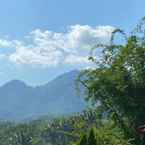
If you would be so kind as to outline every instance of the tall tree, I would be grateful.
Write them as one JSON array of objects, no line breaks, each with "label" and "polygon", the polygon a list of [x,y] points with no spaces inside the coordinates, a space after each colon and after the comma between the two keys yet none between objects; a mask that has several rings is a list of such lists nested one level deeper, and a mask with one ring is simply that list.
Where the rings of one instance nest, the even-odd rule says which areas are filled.
[{"label": "tall tree", "polygon": [[88,145],[97,145],[97,141],[95,137],[95,134],[93,129],[93,127],[90,131],[88,138]]},{"label": "tall tree", "polygon": [[[112,33],[111,42],[109,45],[100,44],[95,47],[96,49],[101,47],[103,48],[103,56],[101,62],[96,62],[95,57],[91,56],[90,59],[97,64],[96,69],[91,70],[87,70],[83,72],[79,79],[82,84],[86,87],[87,98],[96,103],[99,101],[101,105],[105,108],[105,110],[109,111],[114,120],[122,127],[128,136],[136,136],[136,128],[141,125],[145,124],[145,104],[144,106],[145,100],[145,31],[143,26],[145,19],[144,17],[141,22],[137,26],[133,32],[128,36],[121,30],[117,29]],[[126,41],[126,43],[118,44],[114,44],[114,41],[116,33],[122,34]],[[95,49],[92,49],[92,54],[93,52]]]},{"label": "tall tree", "polygon": [[80,145],[88,145],[88,142],[86,134],[85,136],[84,134],[81,138],[79,143],[77,144]]}]

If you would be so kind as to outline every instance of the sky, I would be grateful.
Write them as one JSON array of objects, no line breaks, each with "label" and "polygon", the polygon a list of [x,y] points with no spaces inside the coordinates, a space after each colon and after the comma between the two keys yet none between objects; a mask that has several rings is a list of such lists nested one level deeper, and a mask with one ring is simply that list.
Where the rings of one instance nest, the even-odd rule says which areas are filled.
[{"label": "sky", "polygon": [[75,69],[86,68],[92,65],[88,60],[88,55],[91,47],[92,47],[98,43],[108,43],[112,31],[116,28],[120,28],[128,32],[130,32],[141,18],[145,15],[145,0],[20,0],[0,0],[0,86],[7,82],[14,79],[22,80],[28,84],[33,86],[44,84],[63,73]]}]

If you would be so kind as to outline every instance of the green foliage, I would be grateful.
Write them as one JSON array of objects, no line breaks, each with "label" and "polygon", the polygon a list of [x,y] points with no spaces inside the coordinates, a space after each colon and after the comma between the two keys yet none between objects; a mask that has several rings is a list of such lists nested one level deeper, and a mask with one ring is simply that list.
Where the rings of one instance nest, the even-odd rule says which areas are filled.
[{"label": "green foliage", "polygon": [[95,135],[93,128],[90,130],[90,132],[88,138],[88,145],[97,145],[97,141]]},{"label": "green foliage", "polygon": [[85,111],[82,113],[78,114],[68,117],[57,118],[53,120],[49,121],[43,120],[38,120],[23,124],[1,124],[0,129],[0,144],[3,145],[10,145],[8,144],[15,145],[71,145],[92,145],[90,144],[97,145],[130,145],[129,143],[127,144],[128,140],[125,138],[123,133],[120,129],[120,128],[115,126],[113,121],[105,120],[107,119],[102,119],[102,117],[100,114],[101,107],[100,110],[98,107],[98,111],[96,110],[89,110]]},{"label": "green foliage", "polygon": [[[140,125],[145,124],[145,118],[144,120],[145,112],[145,104],[144,106],[145,98],[145,35],[144,30],[142,26],[144,24],[145,18],[143,18],[141,22],[133,32],[128,36],[121,30],[117,29],[112,33],[111,44],[107,45],[98,45],[99,49],[101,46],[103,50],[103,57],[101,62],[96,62],[95,58],[91,55],[90,59],[97,64],[96,69],[90,70],[85,70],[80,77],[80,83],[86,87],[86,95],[91,101],[96,102],[99,100],[104,110],[109,111],[110,117],[112,117],[116,122],[124,131],[127,137],[135,137],[138,141],[138,136],[136,133],[136,128]],[[120,32],[125,37],[126,43],[121,45],[114,44],[115,34]],[[93,55],[94,48],[92,52]]]},{"label": "green foliage", "polygon": [[73,115],[73,116],[57,118],[50,121],[43,120],[38,120],[23,124],[1,124],[0,127],[0,144],[3,145],[10,145],[8,144],[15,145],[67,145],[71,144],[76,145],[89,145],[93,144],[96,145],[130,145],[130,144],[119,127],[116,126],[113,121],[107,119],[102,117],[103,108],[101,106],[96,109],[92,110],[87,110],[79,114]]},{"label": "green foliage", "polygon": [[97,145],[97,143],[94,131],[92,128],[87,136],[85,133],[81,138],[79,142],[79,143],[76,144],[78,145]]},{"label": "green foliage", "polygon": [[108,122],[107,120],[107,122],[103,124],[103,125],[98,128],[94,127],[89,131],[88,132],[88,133],[83,135],[78,143],[73,144],[75,145],[133,145],[130,143],[134,141],[132,140],[130,140],[126,139],[123,133],[120,129],[120,128],[114,126],[114,123]]},{"label": "green foliage", "polygon": [[81,138],[79,143],[77,144],[80,145],[87,145],[88,144],[88,140],[86,135],[84,134]]},{"label": "green foliage", "polygon": [[52,120],[38,120],[27,123],[21,124],[16,124],[2,123],[0,126],[0,145],[10,145],[8,144],[15,145],[67,145],[72,143],[70,142],[73,142],[78,141],[81,135],[94,125],[96,126],[100,124],[98,120],[100,120],[100,119],[96,110],[88,110],[81,113],[75,114],[73,116],[56,118]]},{"label": "green foliage", "polygon": [[97,145],[131,145],[132,140],[131,139],[127,139],[124,135],[124,134],[120,129],[120,128],[114,126],[114,123],[113,125],[109,123],[106,124],[100,128],[98,129],[96,129],[96,135]]}]

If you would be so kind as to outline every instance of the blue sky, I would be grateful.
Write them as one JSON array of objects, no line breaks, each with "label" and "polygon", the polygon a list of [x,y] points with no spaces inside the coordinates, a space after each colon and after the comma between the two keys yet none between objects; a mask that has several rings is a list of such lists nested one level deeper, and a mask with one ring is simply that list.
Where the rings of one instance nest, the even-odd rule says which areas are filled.
[{"label": "blue sky", "polygon": [[0,0],[0,66],[0,84],[3,84],[8,81],[14,79],[20,79],[31,85],[37,85],[45,83],[62,73],[77,68],[90,66],[86,59],[88,48],[92,45],[98,42],[104,42],[108,41],[110,35],[108,34],[116,27],[118,27],[128,31],[132,30],[135,25],[145,14],[145,0],[72,0],[10,0]]}]

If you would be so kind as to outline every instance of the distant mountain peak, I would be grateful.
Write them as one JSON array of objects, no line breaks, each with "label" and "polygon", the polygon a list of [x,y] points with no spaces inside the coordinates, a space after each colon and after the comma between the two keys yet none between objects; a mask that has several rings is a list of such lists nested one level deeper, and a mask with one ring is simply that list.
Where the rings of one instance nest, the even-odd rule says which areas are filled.
[{"label": "distant mountain peak", "polygon": [[56,78],[48,83],[39,87],[31,87],[26,84],[22,81],[18,80],[13,80],[0,87],[0,119],[13,120],[23,120],[23,119],[31,117],[31,116],[36,117],[41,117],[39,116],[50,114],[48,113],[55,114],[68,114],[81,111],[85,109],[86,103],[83,98],[78,97],[76,92],[75,81],[79,72],[80,71],[74,70],[69,72],[68,72],[61,75]]},{"label": "distant mountain peak", "polygon": [[26,83],[20,80],[12,80],[8,82],[4,85],[2,86],[5,87],[12,87],[10,86],[17,87],[27,87]]},{"label": "distant mountain peak", "polygon": [[[80,71],[76,69],[68,72],[66,72],[60,75],[50,82],[54,82],[56,80],[62,79],[60,80],[70,78],[72,79],[73,77],[73,80],[76,79],[79,74]],[[48,84],[50,83],[49,81]]]}]

